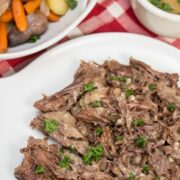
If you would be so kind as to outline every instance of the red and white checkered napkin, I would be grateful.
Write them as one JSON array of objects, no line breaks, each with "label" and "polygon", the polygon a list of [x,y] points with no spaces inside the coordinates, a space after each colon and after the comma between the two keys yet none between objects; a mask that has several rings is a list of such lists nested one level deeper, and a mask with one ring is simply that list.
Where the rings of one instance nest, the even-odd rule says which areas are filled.
[{"label": "red and white checkered napkin", "polygon": [[[168,43],[178,48],[180,48],[180,39],[173,39],[162,37],[160,37],[144,28],[138,21],[134,15],[132,10],[130,7],[130,0],[98,0],[98,2],[94,8],[91,12],[82,23],[71,32],[65,39],[66,40],[70,39],[74,37],[81,36],[87,34],[89,34],[101,32],[125,32],[136,33],[145,35],[159,39]],[[9,61],[10,60],[4,61],[0,61],[0,76],[2,77],[7,76],[16,72],[21,69],[41,54],[44,52],[40,52],[26,57],[16,59]],[[61,42],[57,43],[58,44]]]}]

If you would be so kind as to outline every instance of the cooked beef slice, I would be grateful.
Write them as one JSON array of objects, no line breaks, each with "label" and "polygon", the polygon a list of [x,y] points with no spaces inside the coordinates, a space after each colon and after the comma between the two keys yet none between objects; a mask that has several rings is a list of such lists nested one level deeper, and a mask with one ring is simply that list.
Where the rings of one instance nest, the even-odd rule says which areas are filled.
[{"label": "cooked beef slice", "polygon": [[113,74],[117,76],[121,76],[130,77],[130,78],[132,77],[132,73],[130,68],[129,67],[129,66],[121,64],[114,60],[110,60],[112,61],[105,61],[103,65],[102,66],[107,72],[109,74]]},{"label": "cooked beef slice", "polygon": [[[48,145],[46,140],[35,139],[31,136],[28,141],[28,144],[26,148],[21,149],[21,153],[25,154],[24,155],[24,159],[21,165],[22,166],[17,167],[15,171],[15,175],[18,179],[23,180],[36,180],[45,179],[49,180],[62,179],[66,177],[67,171],[66,169],[63,169],[58,166],[58,162],[60,161],[60,157],[58,155],[60,149],[59,146],[55,145]],[[38,167],[42,167],[40,168],[38,170]]]},{"label": "cooked beef slice", "polygon": [[[76,127],[76,121],[75,119],[69,112],[65,111],[56,111],[54,112],[49,112],[42,114],[38,117],[33,120],[31,124],[32,127],[38,129],[50,137],[54,139],[59,143],[67,147],[74,146],[72,147],[76,148],[79,153],[83,154],[87,150],[88,146],[88,142]],[[53,121],[57,122],[57,128],[52,132],[48,132],[46,129],[46,121]]]},{"label": "cooked beef slice", "polygon": [[[70,180],[75,180],[79,179],[86,180],[93,179],[91,180],[100,179],[98,180],[105,179],[113,179],[112,176],[99,170],[99,167],[87,166],[84,165],[81,158],[74,153],[67,149],[62,149],[62,147],[56,144],[51,144],[49,145],[46,140],[35,139],[31,136],[28,141],[28,144],[26,148],[21,149],[21,153],[23,153],[24,157],[23,161],[21,165],[15,169],[15,177],[20,180],[61,180],[65,179]],[[66,157],[66,161],[64,160]]]},{"label": "cooked beef slice", "polygon": [[36,102],[35,102],[34,106],[38,109],[44,112],[60,110],[69,110],[73,104],[75,104],[80,96],[83,94],[83,83],[78,83],[80,84],[72,84],[68,87],[59,92],[58,92],[51,96],[44,96],[44,98],[43,99]]},{"label": "cooked beef slice", "polygon": [[[180,180],[180,174],[180,89],[177,84],[179,78],[178,74],[172,74],[155,71],[149,66],[141,62],[130,58],[130,65],[123,65],[114,60],[108,61],[101,65],[95,63],[91,63],[82,62],[75,75],[73,83],[63,90],[56,94],[38,101],[35,105],[40,111],[40,115],[35,118],[32,123],[32,127],[38,129],[48,136],[53,138],[62,146],[68,148],[72,147],[76,149],[76,154],[66,152],[69,157],[73,156],[73,162],[71,165],[71,171],[65,172],[62,169],[53,174],[53,171],[48,171],[49,174],[56,179],[63,177],[65,179],[103,179],[122,179],[153,180],[158,178],[168,180]],[[29,176],[22,173],[26,172],[30,176],[37,179],[37,175],[33,173],[34,162],[33,158],[37,153],[32,153],[33,157],[27,156],[20,167],[22,179]],[[58,124],[55,123],[55,127],[51,129],[54,132],[48,133],[45,124],[47,120],[55,120]],[[51,156],[46,154],[42,150],[43,154],[40,153],[36,159]],[[84,88],[86,83],[91,83],[90,90],[86,91]],[[103,152],[102,156],[96,156]],[[57,169],[52,165],[53,170]],[[61,176],[57,173],[61,171]]]},{"label": "cooked beef slice", "polygon": [[106,72],[104,68],[100,68],[102,67],[98,64],[94,62],[90,62],[88,63],[84,61],[82,61],[79,68],[77,70],[74,76],[74,82],[78,83],[79,82],[87,82],[92,81],[102,83],[104,83],[104,78],[106,74]]},{"label": "cooked beef slice", "polygon": [[109,127],[105,127],[103,130],[103,133],[100,138],[100,142],[103,146],[105,150],[105,156],[109,158],[112,158],[118,155],[117,154],[115,147],[115,144],[113,143],[114,139],[113,138],[112,133]]},{"label": "cooked beef slice", "polygon": [[60,110],[58,109],[68,110],[77,102],[79,98],[84,92],[84,84],[90,82],[96,82],[103,83],[106,71],[98,65],[94,63],[90,63],[82,62],[80,67],[77,71],[74,77],[74,80],[71,85],[70,85],[64,89],[50,96],[46,96],[42,99],[36,102],[35,102],[34,106],[38,109],[44,112],[51,111]]},{"label": "cooked beef slice", "polygon": [[[92,91],[85,94],[79,101],[76,105],[77,106],[72,107],[71,112],[75,118],[80,119],[88,123],[97,123],[101,124],[104,123],[108,123],[108,116],[111,110],[108,108],[106,108],[106,101],[108,88],[105,88],[102,84],[96,83],[96,87],[98,87]],[[98,104],[99,102],[98,107],[95,107],[97,102]]]},{"label": "cooked beef slice", "polygon": [[115,106],[114,101],[109,94],[109,88],[101,84],[96,84],[96,86],[97,88],[92,91],[87,93],[83,96],[81,98],[77,104],[71,108],[71,112],[76,119],[83,121],[87,123],[98,124],[102,125],[104,124],[108,124],[112,123],[112,120],[111,115],[113,114],[117,114],[116,111],[117,111]]}]

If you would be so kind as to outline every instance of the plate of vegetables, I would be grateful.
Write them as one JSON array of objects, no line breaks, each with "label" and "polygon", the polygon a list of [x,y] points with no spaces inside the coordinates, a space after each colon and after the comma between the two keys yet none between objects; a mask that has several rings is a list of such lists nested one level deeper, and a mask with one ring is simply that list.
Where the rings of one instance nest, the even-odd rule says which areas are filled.
[{"label": "plate of vegetables", "polygon": [[32,54],[42,50],[52,45],[60,40],[64,37],[83,20],[86,16],[92,9],[97,1],[95,0],[1,0],[0,3],[0,60],[5,59],[10,59],[24,56]]}]

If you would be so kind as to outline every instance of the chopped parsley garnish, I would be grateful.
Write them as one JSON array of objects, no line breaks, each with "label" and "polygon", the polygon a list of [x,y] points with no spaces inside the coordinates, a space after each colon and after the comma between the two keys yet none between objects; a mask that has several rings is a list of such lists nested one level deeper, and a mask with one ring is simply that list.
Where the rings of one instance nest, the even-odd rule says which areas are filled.
[{"label": "chopped parsley garnish", "polygon": [[129,176],[128,180],[135,180],[135,175],[131,172],[130,174],[129,172]]},{"label": "chopped parsley garnish", "polygon": [[111,75],[107,77],[109,78],[108,79],[111,81],[116,80],[117,81],[126,82],[127,81],[127,77],[121,76],[117,76]]},{"label": "chopped parsley garnish", "polygon": [[147,173],[149,172],[150,168],[147,164],[145,164],[142,170],[142,172]]},{"label": "chopped parsley garnish", "polygon": [[157,86],[156,84],[152,83],[151,84],[150,83],[148,87],[150,91],[152,91],[156,90]]},{"label": "chopped parsley garnish", "polygon": [[133,125],[136,126],[143,126],[145,124],[143,119],[136,119],[133,121]]},{"label": "chopped parsley garnish", "polygon": [[62,160],[60,160],[58,165],[62,168],[70,169],[70,158],[68,156],[64,156]]},{"label": "chopped parsley garnish", "polygon": [[117,142],[121,141],[122,139],[123,141],[123,136],[121,135],[115,135],[114,137],[114,141]]},{"label": "chopped parsley garnish", "polygon": [[88,165],[92,163],[92,161],[98,161],[104,154],[104,148],[102,144],[97,145],[96,147],[92,147],[84,154],[83,159],[83,163],[86,165]]},{"label": "chopped parsley garnish", "polygon": [[35,170],[35,173],[38,174],[43,174],[45,172],[45,168],[41,165],[38,165]]},{"label": "chopped parsley garnish", "polygon": [[157,7],[165,11],[169,12],[173,10],[172,7],[167,3],[161,1],[163,0],[150,0],[151,3]]},{"label": "chopped parsley garnish", "polygon": [[176,104],[174,103],[169,103],[167,106],[168,111],[173,113],[174,112],[176,108]]},{"label": "chopped parsley garnish", "polygon": [[87,92],[89,92],[95,89],[96,88],[92,82],[91,82],[84,84],[84,93]]},{"label": "chopped parsley garnish", "polygon": [[154,179],[156,180],[160,180],[160,177],[158,176]]},{"label": "chopped parsley garnish", "polygon": [[44,125],[44,130],[46,133],[50,133],[49,134],[54,132],[58,130],[59,123],[55,120],[47,119],[44,121],[43,127]]},{"label": "chopped parsley garnish", "polygon": [[30,39],[28,41],[29,43],[33,43],[37,42],[40,38],[40,36],[38,35],[32,35]]},{"label": "chopped parsley garnish", "polygon": [[135,144],[139,147],[143,149],[144,149],[147,144],[148,141],[147,140],[145,136],[143,135],[140,136],[135,140]]},{"label": "chopped parsley garnish", "polygon": [[69,150],[71,154],[72,153],[76,152],[76,148],[73,146],[69,146]]},{"label": "chopped parsley garnish", "polygon": [[90,103],[89,105],[94,108],[101,107],[102,106],[101,101],[97,100],[95,101]]},{"label": "chopped parsley garnish", "polygon": [[67,3],[70,9],[72,9],[72,10],[76,8],[78,3],[76,0],[66,0]]},{"label": "chopped parsley garnish", "polygon": [[133,89],[127,89],[125,93],[126,97],[126,98],[130,97],[130,96],[135,94]]},{"label": "chopped parsley garnish", "polygon": [[180,3],[180,0],[177,0],[178,3]]},{"label": "chopped parsley garnish", "polygon": [[110,113],[109,116],[109,120],[114,123],[119,119],[119,115],[116,113]]},{"label": "chopped parsley garnish", "polygon": [[59,150],[57,155],[59,156],[63,156],[64,154],[64,149],[62,148],[60,149]]},{"label": "chopped parsley garnish", "polygon": [[101,127],[97,127],[95,131],[96,131],[96,136],[101,136],[103,133],[103,128]]}]

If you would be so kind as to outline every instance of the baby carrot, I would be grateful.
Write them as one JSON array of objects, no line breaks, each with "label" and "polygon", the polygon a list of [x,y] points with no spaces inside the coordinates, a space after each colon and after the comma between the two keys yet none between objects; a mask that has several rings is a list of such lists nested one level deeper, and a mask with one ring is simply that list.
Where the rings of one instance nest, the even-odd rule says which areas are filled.
[{"label": "baby carrot", "polygon": [[23,5],[21,1],[22,0],[12,0],[12,10],[16,26],[18,29],[18,30],[22,32],[26,30],[28,25],[27,22],[27,21]]},{"label": "baby carrot", "polygon": [[12,12],[9,8],[7,11],[0,16],[0,21],[5,22],[9,22],[13,20],[13,17]]},{"label": "baby carrot", "polygon": [[28,15],[29,14],[33,12],[40,6],[41,0],[30,0],[32,1],[28,1],[24,6],[24,8]]},{"label": "baby carrot", "polygon": [[6,24],[4,22],[0,22],[0,53],[5,53],[7,49],[7,43],[8,45],[7,40],[7,35]]},{"label": "baby carrot", "polygon": [[47,18],[48,18],[49,21],[54,22],[58,21],[60,18],[60,16],[55,14],[52,12],[50,12],[50,13]]}]

